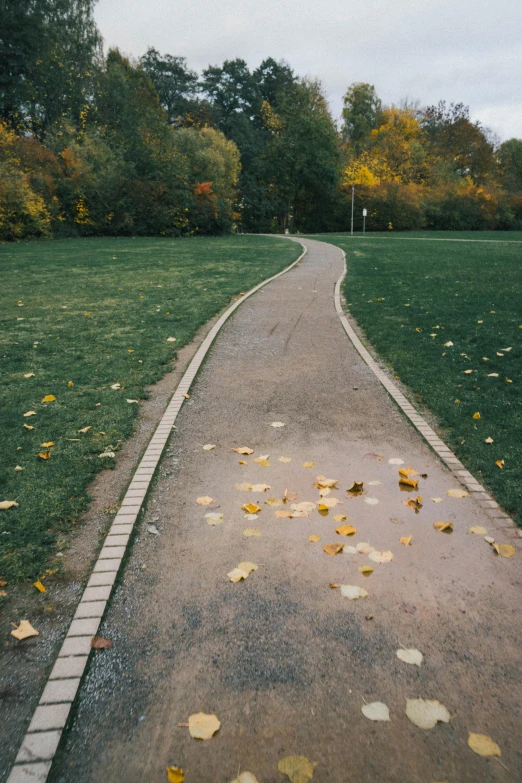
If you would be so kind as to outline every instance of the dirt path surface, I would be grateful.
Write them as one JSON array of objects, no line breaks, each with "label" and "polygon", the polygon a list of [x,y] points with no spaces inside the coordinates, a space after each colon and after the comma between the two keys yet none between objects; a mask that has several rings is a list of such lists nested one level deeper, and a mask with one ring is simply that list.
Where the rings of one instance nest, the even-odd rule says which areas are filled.
[{"label": "dirt path surface", "polygon": [[[347,339],[334,309],[333,290],[343,266],[341,250],[323,243],[305,240],[310,252],[296,268],[252,297],[223,328],[181,413],[126,566],[99,633],[113,640],[113,649],[97,652],[81,688],[78,708],[49,778],[53,783],[145,782],[165,781],[167,765],[183,767],[187,783],[231,783],[240,769],[252,771],[260,783],[284,783],[277,762],[287,755],[304,755],[316,764],[313,783],[522,781],[520,657],[520,552],[510,559],[499,558],[481,537],[467,533],[469,526],[482,525],[492,531],[491,521],[470,498],[450,498],[445,492],[460,486],[403,417]],[[299,495],[296,502],[320,500],[314,483],[319,475],[340,480],[327,497],[342,501],[324,517],[315,510],[303,518],[277,518],[274,512],[292,507],[265,505],[267,497],[282,498],[286,489]],[[405,699],[439,699],[452,718],[426,731],[412,724],[405,714]],[[399,459],[428,477],[419,481],[424,505],[418,514],[401,502],[413,496],[399,490],[398,467],[388,460]],[[197,712],[216,713],[222,725],[210,741],[193,740],[182,723]],[[377,563],[365,554],[326,555],[322,545],[338,543],[354,546],[361,541],[394,553],[393,562]],[[502,760],[477,756],[467,747],[468,731],[490,735],[502,748]],[[364,702],[383,701],[390,707],[391,722],[372,722],[360,712]],[[226,575],[244,560],[260,565],[244,582],[232,583]],[[423,651],[421,667],[400,661],[395,654],[401,645]],[[367,597],[351,601],[329,583],[356,585],[368,591]],[[263,508],[255,520],[245,519],[241,506],[252,501]],[[270,484],[267,492],[236,490],[235,483]],[[364,481],[364,496],[345,497],[352,481]],[[349,523],[358,529],[350,539],[337,535],[334,528]],[[452,535],[437,532],[432,525],[441,520],[455,523]],[[223,523],[210,527],[204,518],[207,512],[223,514]],[[240,457],[231,447],[254,448],[254,454]],[[195,503],[201,495],[215,499],[207,508]],[[375,568],[368,579],[358,571],[363,564]],[[245,537],[245,528],[256,528],[262,535]],[[411,546],[402,545],[399,538],[413,536]],[[335,514],[346,514],[346,522],[334,522]],[[153,523],[161,536],[145,531]],[[253,460],[268,455],[268,466]]]}]

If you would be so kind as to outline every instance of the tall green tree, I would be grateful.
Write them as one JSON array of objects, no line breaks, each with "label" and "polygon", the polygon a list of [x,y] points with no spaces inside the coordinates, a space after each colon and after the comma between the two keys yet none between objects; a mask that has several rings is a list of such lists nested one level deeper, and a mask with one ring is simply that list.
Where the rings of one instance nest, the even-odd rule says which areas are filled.
[{"label": "tall green tree", "polygon": [[510,192],[522,192],[522,139],[512,138],[502,143],[497,152],[501,173],[502,183]]},{"label": "tall green tree", "polygon": [[183,124],[184,118],[193,104],[196,96],[198,80],[198,75],[187,67],[186,58],[167,54],[162,56],[155,48],[150,47],[140,59],[140,64],[153,83],[159,96],[160,101],[166,112],[169,123],[179,125]]},{"label": "tall green tree", "polygon": [[355,151],[360,151],[370,137],[371,131],[379,126],[382,108],[381,101],[378,97],[374,86],[368,83],[356,82],[349,87],[344,97],[342,115],[343,122],[341,132],[343,139],[351,144]]}]

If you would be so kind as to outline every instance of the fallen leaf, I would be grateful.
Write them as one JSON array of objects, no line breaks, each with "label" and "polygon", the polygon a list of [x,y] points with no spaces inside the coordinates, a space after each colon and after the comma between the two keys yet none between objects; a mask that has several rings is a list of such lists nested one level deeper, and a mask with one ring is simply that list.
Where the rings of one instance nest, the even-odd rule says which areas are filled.
[{"label": "fallen leaf", "polygon": [[0,589],[0,597],[6,597],[8,596],[8,592],[2,589],[1,591]]},{"label": "fallen leaf", "polygon": [[146,528],[147,532],[152,535],[159,536],[161,535],[160,532],[155,525],[151,524],[150,524],[146,526]]},{"label": "fallen leaf", "polygon": [[118,390],[118,389],[122,388],[120,383],[115,383],[110,386],[110,388],[114,390]]},{"label": "fallen leaf", "polygon": [[291,503],[291,510],[299,512],[303,511],[309,513],[316,509],[316,504],[312,502],[308,501],[303,501],[298,503]]},{"label": "fallen leaf", "polygon": [[499,374],[497,373],[492,373],[488,374],[488,377],[499,377]]},{"label": "fallen leaf", "polygon": [[245,771],[238,775],[238,777],[234,779],[231,783],[258,783],[257,779],[253,773]]},{"label": "fallen leaf", "polygon": [[492,545],[497,554],[504,558],[509,558],[514,555],[516,551],[514,547],[510,545],[506,544],[500,544],[500,545],[495,542],[494,541]]},{"label": "fallen leaf", "polygon": [[359,542],[356,546],[356,551],[361,554],[369,554],[374,551],[374,547],[373,547],[367,542]]},{"label": "fallen leaf", "polygon": [[43,460],[48,460],[51,456],[51,452],[50,450],[46,450],[48,451],[38,453],[37,456]]},{"label": "fallen leaf", "polygon": [[358,551],[356,547],[348,545],[344,545],[343,548],[343,554],[358,554]]},{"label": "fallen leaf", "polygon": [[213,499],[209,496],[201,496],[196,499],[196,503],[199,505],[206,506],[210,505],[213,501]]},{"label": "fallen leaf", "polygon": [[415,489],[418,489],[419,482],[418,480],[404,477],[399,478],[399,485],[403,485],[411,487]]},{"label": "fallen leaf", "polygon": [[186,393],[183,393],[182,396],[186,399],[190,399],[190,395]]},{"label": "fallen leaf", "polygon": [[334,543],[334,544],[323,545],[323,551],[327,554],[333,556],[334,556],[340,553],[343,549],[343,545]]},{"label": "fallen leaf", "polygon": [[390,721],[389,708],[385,703],[376,701],[362,706],[361,711],[368,719],[375,721]]},{"label": "fallen leaf", "polygon": [[24,374],[24,378],[26,378],[35,377],[35,373],[31,372],[30,373]]},{"label": "fallen leaf", "polygon": [[374,570],[374,568],[368,565],[364,565],[359,567],[359,569],[358,569],[363,576],[368,577],[372,574]]},{"label": "fallen leaf", "polygon": [[208,451],[212,450],[216,448],[216,445],[214,444],[207,444],[202,446],[203,450]]},{"label": "fallen leaf", "polygon": [[280,422],[272,422],[270,426],[274,428],[280,428],[286,426],[284,423]]},{"label": "fallen leaf", "polygon": [[167,342],[175,342],[177,338],[173,337],[169,337],[168,339],[167,337]]},{"label": "fallen leaf", "polygon": [[340,480],[336,479],[329,479],[322,475],[316,477],[316,481],[313,486],[320,489],[323,488],[332,488],[336,489],[336,486]]},{"label": "fallen leaf", "polygon": [[54,395],[50,394],[43,397],[42,400],[43,403],[52,402],[56,400],[56,398]]},{"label": "fallen leaf", "polygon": [[282,456],[278,458],[278,461],[282,463],[288,463],[292,461],[292,458]]},{"label": "fallen leaf", "polygon": [[350,536],[354,535],[357,531],[358,530],[354,527],[350,525],[342,525],[344,526],[337,527],[335,530],[336,533],[343,536]]},{"label": "fallen leaf", "polygon": [[439,722],[449,722],[450,718],[450,714],[446,708],[437,700],[425,700],[421,699],[407,699],[405,712],[410,721],[420,728],[425,729],[431,729]]},{"label": "fallen leaf", "polygon": [[503,469],[505,465],[505,463],[503,459],[498,459],[500,460],[496,460],[495,464],[501,469]]},{"label": "fallen leaf", "polygon": [[182,783],[185,779],[185,775],[183,770],[179,767],[170,766],[166,768],[167,775],[167,779],[168,783]]},{"label": "fallen leaf", "polygon": [[409,664],[416,665],[420,667],[423,660],[423,654],[418,650],[414,648],[407,649],[401,648],[396,651],[396,656],[402,661]]},{"label": "fallen leaf", "polygon": [[281,774],[285,775],[290,779],[291,783],[307,783],[313,776],[316,763],[309,761],[305,756],[289,756],[280,760],[278,764],[278,770]]},{"label": "fallen leaf", "polygon": [[44,593],[46,592],[46,588],[45,587],[42,583],[40,579],[38,579],[33,585],[39,592]]},{"label": "fallen leaf", "polygon": [[108,452],[104,452],[99,455],[99,458],[115,458],[115,453],[110,451],[106,451]]},{"label": "fallen leaf", "polygon": [[473,373],[473,370],[471,369],[469,369],[464,371],[463,370],[464,374],[468,374],[468,375]]},{"label": "fallen leaf", "polygon": [[470,732],[467,745],[477,754],[484,757],[497,756],[501,756],[501,750],[497,743],[492,740],[488,735],[473,733]]},{"label": "fallen leaf", "polygon": [[239,460],[238,463],[240,465],[248,465],[248,462],[247,462],[243,460]]},{"label": "fallen leaf", "polygon": [[449,342],[444,343],[444,347],[450,347],[454,345],[455,344],[451,341],[447,341]]},{"label": "fallen leaf", "polygon": [[255,452],[254,451],[254,450],[250,448],[246,447],[241,447],[239,448],[232,448],[231,450],[239,454],[244,455],[249,455]]},{"label": "fallen leaf", "polygon": [[28,417],[33,416],[38,414],[36,412],[31,410],[23,414],[24,417]]},{"label": "fallen leaf", "polygon": [[329,488],[324,488],[319,490],[319,495],[322,499],[323,498],[327,496],[331,493],[331,489]]},{"label": "fallen leaf", "polygon": [[351,600],[355,600],[361,598],[367,597],[368,593],[365,589],[352,585],[341,585],[340,590],[342,596]]},{"label": "fallen leaf", "polygon": [[13,469],[16,471],[22,471],[24,468],[18,465]]},{"label": "fallen leaf", "polygon": [[126,402],[130,404],[134,403],[139,404],[139,400],[135,399],[126,399]]},{"label": "fallen leaf", "polygon": [[400,465],[405,463],[404,462],[402,459],[398,458],[392,458],[388,460],[388,464],[396,465]]},{"label": "fallen leaf", "polygon": [[223,514],[215,512],[205,514],[205,518],[208,525],[215,526],[222,523],[223,519]]},{"label": "fallen leaf", "polygon": [[254,528],[248,528],[243,530],[243,535],[247,537],[257,537],[262,535],[260,531],[258,529]]},{"label": "fallen leaf", "polygon": [[314,466],[314,462],[311,461],[309,462],[302,463],[302,467],[305,468],[313,468]]},{"label": "fallen leaf", "polygon": [[291,512],[289,511],[283,510],[279,510],[275,512],[275,517],[280,518],[290,518],[291,516]]},{"label": "fallen leaf", "polygon": [[92,425],[91,425],[89,426],[88,426],[78,430],[79,433],[85,433],[92,429]]},{"label": "fallen leaf", "polygon": [[266,491],[271,488],[271,486],[266,484],[253,484],[251,490],[256,493],[261,493]]},{"label": "fallen leaf", "polygon": [[477,420],[481,418],[481,417],[479,412],[475,412],[472,417],[472,418]]},{"label": "fallen leaf", "polygon": [[0,510],[7,510],[13,507],[18,507],[19,505],[16,501],[12,501],[6,500],[0,502]]},{"label": "fallen leaf", "polygon": [[311,542],[316,542],[320,541],[320,537],[317,535],[311,535],[308,540]]},{"label": "fallen leaf", "polygon": [[21,620],[18,627],[15,626],[15,629],[11,631],[11,635],[20,641],[33,636],[39,636],[39,632],[34,628],[28,620]]},{"label": "fallen leaf", "polygon": [[35,427],[25,424],[24,423],[23,427],[29,430],[33,430],[34,428]]},{"label": "fallen leaf", "polygon": [[375,505],[379,504],[380,501],[376,498],[370,497],[365,497],[364,500],[365,503],[371,505]]},{"label": "fallen leaf", "polygon": [[411,546],[411,543],[413,536],[409,536],[407,537],[402,537],[399,539],[401,544],[402,544],[405,546]]},{"label": "fallen leaf", "polygon": [[41,443],[41,447],[44,448],[49,448],[54,446],[55,445],[54,442],[51,441],[47,442]]},{"label": "fallen leaf", "polygon": [[254,462],[264,467],[266,467],[270,466],[268,459],[266,458],[259,457],[254,459]]},{"label": "fallen leaf", "polygon": [[341,585],[336,583],[330,583],[329,587],[331,588],[329,589],[335,589],[340,588]]},{"label": "fallen leaf", "polygon": [[250,514],[255,514],[261,511],[261,507],[253,503],[249,503],[242,506],[242,510]]},{"label": "fallen leaf", "polygon": [[281,499],[276,498],[272,497],[269,497],[264,503],[272,507],[277,507],[283,504],[283,500]]},{"label": "fallen leaf", "polygon": [[335,508],[339,504],[343,502],[337,498],[334,497],[330,498],[324,498],[320,504],[319,502],[318,509],[319,511]]},{"label": "fallen leaf", "polygon": [[216,715],[212,714],[197,713],[189,716],[188,721],[189,734],[195,739],[208,740],[219,730],[221,724]]},{"label": "fallen leaf", "polygon": [[381,482],[377,480],[375,480],[367,482],[368,486],[376,486],[381,484]]},{"label": "fallen leaf", "polygon": [[487,437],[484,442],[488,444],[492,444],[494,441],[491,437]]},{"label": "fallen leaf", "polygon": [[346,515],[342,514],[338,514],[332,517],[332,518],[334,522],[338,523],[346,521],[347,518]]},{"label": "fallen leaf", "polygon": [[467,497],[469,496],[469,492],[465,490],[458,488],[454,488],[456,489],[452,489],[448,490],[446,494],[451,497],[456,498],[462,498]]},{"label": "fallen leaf", "polygon": [[351,495],[355,495],[360,494],[363,492],[363,488],[364,482],[356,482],[354,481],[347,491]]},{"label": "fallen leaf", "polygon": [[369,560],[370,558],[373,562],[380,563],[387,563],[392,561],[394,556],[392,552],[388,550],[389,551],[383,551],[373,550],[368,554]]},{"label": "fallen leaf", "polygon": [[433,527],[439,532],[443,532],[449,534],[453,533],[453,522],[448,522],[441,521],[433,523]]},{"label": "fallen leaf", "polygon": [[283,503],[285,503],[292,502],[296,500],[298,496],[298,494],[294,492],[289,492],[286,488],[285,491],[283,495]]},{"label": "fallen leaf", "polygon": [[250,491],[252,490],[252,486],[250,483],[246,482],[242,482],[234,485],[234,488],[239,491]]},{"label": "fallen leaf", "polygon": [[437,498],[431,498],[432,501],[436,503],[438,503],[442,502],[443,499],[439,497],[435,497]]},{"label": "fallen leaf", "polygon": [[409,478],[413,476],[417,476],[421,475],[417,471],[410,467],[406,468],[400,468],[398,472],[401,477]]},{"label": "fallen leaf", "polygon": [[481,526],[473,526],[468,529],[468,533],[472,533],[473,534],[482,536],[487,535],[487,530],[485,527]]},{"label": "fallen leaf", "polygon": [[93,636],[91,640],[91,649],[111,649],[113,645],[112,640],[105,638],[101,636]]}]

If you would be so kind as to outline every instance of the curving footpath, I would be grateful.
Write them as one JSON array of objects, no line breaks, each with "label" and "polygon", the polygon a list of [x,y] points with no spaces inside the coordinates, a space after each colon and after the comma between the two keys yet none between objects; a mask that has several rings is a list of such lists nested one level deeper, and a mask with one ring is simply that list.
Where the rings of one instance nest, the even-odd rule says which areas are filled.
[{"label": "curving footpath", "polygon": [[[512,523],[442,443],[361,344],[341,310],[339,287],[345,261],[341,250],[325,243],[302,239],[309,252],[292,270],[268,283],[224,325],[196,379],[196,364],[180,385],[115,520],[86,591],[104,589],[83,601],[56,666],[8,783],[64,783],[165,781],[167,765],[183,767],[188,783],[230,783],[243,769],[254,773],[260,783],[283,781],[277,762],[287,755],[302,755],[316,763],[313,783],[358,783],[364,781],[475,783],[522,780],[519,593],[521,581],[519,542],[509,536]],[[282,498],[285,490],[298,494],[297,501],[319,501],[314,483],[320,474],[340,481],[325,499],[339,498],[338,507],[296,518],[275,517],[275,511],[292,507],[265,505],[267,497]],[[425,731],[405,716],[405,699],[437,699],[449,710],[450,720]],[[192,740],[185,725],[191,713],[216,713],[221,730],[209,741]],[[378,563],[365,554],[326,554],[322,545],[338,543],[354,546],[361,541],[394,554],[391,562]],[[483,758],[467,747],[468,731],[490,735],[501,747],[502,758]],[[398,485],[398,460],[426,476],[412,495]],[[483,526],[498,544],[515,543],[517,553],[508,559],[498,556],[482,536],[467,532],[471,526]],[[390,722],[370,722],[360,708],[378,700],[390,707]],[[232,583],[226,575],[244,560],[259,564],[244,582]],[[424,656],[421,667],[398,660],[396,650],[416,647]],[[368,596],[351,601],[330,584],[351,584],[366,589]],[[112,649],[93,652],[85,669],[92,633],[113,640]],[[256,519],[245,519],[241,506],[251,501],[262,507]],[[334,528],[349,523],[358,529],[352,538],[341,537]],[[346,497],[346,488],[363,480],[365,495]],[[454,532],[448,536],[432,527],[438,521],[452,522]],[[419,513],[402,503],[420,494],[423,499]],[[461,498],[447,496],[447,491],[466,486],[470,494]],[[234,487],[245,482],[270,486],[245,492]],[[223,514],[221,524],[207,525],[206,513]],[[255,453],[241,456],[230,449],[246,445]],[[365,564],[375,569],[368,579],[358,569]],[[195,501],[204,495],[214,499],[206,508]],[[161,460],[174,419],[177,427]],[[98,603],[95,616],[84,605]],[[253,527],[260,535],[242,534]],[[413,536],[408,547],[399,540]]]}]

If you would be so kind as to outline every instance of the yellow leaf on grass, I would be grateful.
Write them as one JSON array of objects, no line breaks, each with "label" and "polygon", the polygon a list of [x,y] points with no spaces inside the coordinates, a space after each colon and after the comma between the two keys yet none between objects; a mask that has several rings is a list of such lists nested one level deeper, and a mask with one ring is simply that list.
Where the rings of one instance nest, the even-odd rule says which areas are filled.
[{"label": "yellow leaf on grass", "polygon": [[316,542],[320,541],[320,537],[316,535],[311,535],[308,540],[311,542]]},{"label": "yellow leaf on grass", "polygon": [[29,430],[33,430],[34,428],[35,427],[25,424],[24,423],[23,427]]},{"label": "yellow leaf on grass", "polygon": [[464,374],[468,374],[468,375],[473,373],[473,370],[471,369],[467,369],[469,370],[464,371],[463,370]]},{"label": "yellow leaf on grass", "polygon": [[468,533],[472,533],[473,534],[482,536],[487,535],[487,531],[488,532],[486,528],[482,526],[473,526],[468,529]]},{"label": "yellow leaf on grass", "polygon": [[462,498],[467,497],[469,496],[469,492],[465,490],[458,488],[454,488],[456,489],[452,489],[448,490],[446,494],[451,497],[458,498]]},{"label": "yellow leaf on grass", "polygon": [[302,467],[307,468],[313,468],[314,466],[314,462],[310,461],[308,462],[302,463]]},{"label": "yellow leaf on grass", "polygon": [[36,412],[31,410],[23,414],[24,417],[28,417],[33,416],[38,414]]},{"label": "yellow leaf on grass", "polygon": [[19,505],[16,501],[12,501],[6,500],[0,502],[0,510],[7,510],[13,507],[18,507]]},{"label": "yellow leaf on grass", "polygon": [[338,523],[346,521],[347,518],[346,515],[342,514],[338,514],[332,517],[332,518],[334,522]]},{"label": "yellow leaf on grass", "polygon": [[321,475],[316,477],[316,481],[314,484],[314,486],[320,489],[324,488],[337,489],[336,485],[338,484],[339,480],[337,479],[330,479]]},{"label": "yellow leaf on grass", "polygon": [[74,385],[75,384],[71,381],[68,382],[68,387],[73,387]]},{"label": "yellow leaf on grass", "polygon": [[501,756],[501,750],[497,743],[492,740],[488,735],[473,733],[469,732],[468,745],[475,753],[484,757],[497,756]]},{"label": "yellow leaf on grass", "polygon": [[371,566],[367,565],[359,566],[359,570],[363,576],[368,577],[372,574],[374,570]]},{"label": "yellow leaf on grass", "polygon": [[254,528],[248,528],[243,530],[243,535],[247,537],[257,537],[262,535],[260,531],[258,529]]},{"label": "yellow leaf on grass", "polygon": [[239,491],[250,491],[252,490],[252,486],[250,483],[246,482],[242,482],[234,485],[234,488]]},{"label": "yellow leaf on grass", "polygon": [[329,555],[334,556],[340,553],[343,549],[343,545],[341,544],[329,544],[323,546],[323,551]]},{"label": "yellow leaf on grass", "polygon": [[33,585],[39,592],[44,593],[46,592],[46,588],[45,587],[42,583],[40,579],[38,579]]},{"label": "yellow leaf on grass", "polygon": [[88,426],[78,430],[79,433],[85,433],[92,429],[92,425],[91,425],[89,426]]},{"label": "yellow leaf on grass", "polygon": [[439,522],[434,522],[433,527],[439,532],[443,532],[449,534],[453,532],[453,522],[447,522],[441,521]]},{"label": "yellow leaf on grass", "polygon": [[56,398],[54,395],[50,394],[48,395],[47,395],[42,398],[42,402],[46,403],[48,402],[52,402],[56,400]]},{"label": "yellow leaf on grass", "polygon": [[199,505],[206,506],[210,505],[213,501],[213,499],[209,496],[201,496],[196,499],[196,503]]},{"label": "yellow leaf on grass", "polygon": [[249,503],[242,506],[242,510],[249,514],[255,514],[261,511],[261,507],[253,503]]},{"label": "yellow leaf on grass", "polygon": [[284,510],[279,510],[274,513],[275,517],[280,518],[290,518],[292,515],[290,511]]},{"label": "yellow leaf on grass", "polygon": [[363,492],[363,488],[364,482],[355,482],[355,480],[349,488],[348,488],[347,492],[353,495],[359,494]]},{"label": "yellow leaf on grass", "polygon": [[244,455],[249,455],[255,452],[254,451],[254,450],[250,448],[246,447],[240,447],[238,448],[232,448],[231,450],[239,454]]},{"label": "yellow leaf on grass", "polygon": [[166,768],[167,775],[167,779],[168,783],[183,783],[185,780],[185,775],[182,769],[178,767],[171,766]]},{"label": "yellow leaf on grass", "polygon": [[47,460],[50,459],[51,455],[51,451],[50,450],[46,450],[48,451],[38,453],[37,456],[43,460]]},{"label": "yellow leaf on grass", "polygon": [[212,714],[197,713],[189,716],[188,723],[189,733],[194,738],[204,740],[210,739],[218,730],[221,724],[216,715]]},{"label": "yellow leaf on grass", "polygon": [[307,783],[313,776],[316,763],[308,761],[310,760],[303,756],[289,756],[280,760],[278,764],[278,771],[289,778],[292,783]]},{"label": "yellow leaf on grass", "polygon": [[29,621],[25,620],[21,620],[19,626],[14,629],[10,634],[20,641],[30,637],[37,636],[39,635],[39,632],[34,629]]},{"label": "yellow leaf on grass", "polygon": [[55,445],[54,442],[50,441],[51,442],[47,442],[41,443],[41,447],[44,448],[49,448],[54,446]]},{"label": "yellow leaf on grass", "polygon": [[503,459],[500,459],[495,462],[495,464],[501,469],[503,469],[505,465],[505,463]]},{"label": "yellow leaf on grass", "polygon": [[475,412],[472,417],[472,418],[477,420],[481,418],[481,417],[479,412]]},{"label": "yellow leaf on grass", "polygon": [[278,458],[278,461],[282,463],[288,463],[292,461],[292,458],[282,456]]},{"label": "yellow leaf on grass", "polygon": [[269,497],[264,503],[272,507],[277,507],[282,505],[283,503],[282,499],[275,498],[273,497]]},{"label": "yellow leaf on grass", "polygon": [[487,438],[483,441],[488,444],[491,444],[495,441],[490,437]]},{"label": "yellow leaf on grass", "polygon": [[343,536],[350,536],[354,535],[357,531],[358,530],[354,527],[350,525],[342,525],[344,526],[337,527],[335,530],[336,533]]},{"label": "yellow leaf on grass", "polygon": [[402,468],[398,471],[400,476],[407,478],[420,475],[417,471],[410,467],[406,468]]},{"label": "yellow leaf on grass", "polygon": [[24,374],[24,378],[26,378],[35,377],[35,373],[31,372],[30,373]]},{"label": "yellow leaf on grass", "polygon": [[413,537],[411,536],[407,536],[409,537],[401,537],[399,542],[405,546],[410,546]]}]

